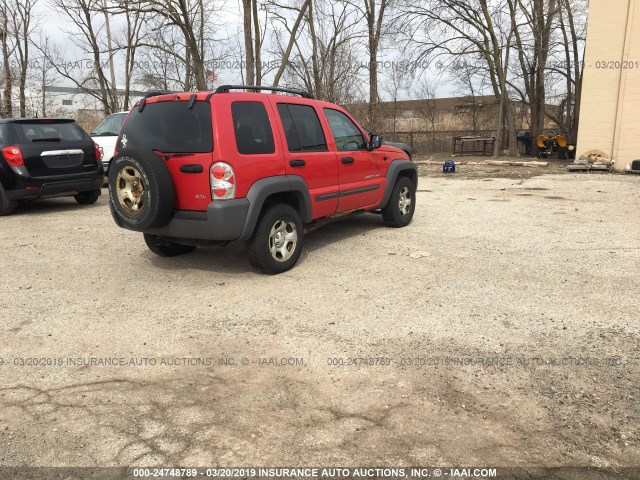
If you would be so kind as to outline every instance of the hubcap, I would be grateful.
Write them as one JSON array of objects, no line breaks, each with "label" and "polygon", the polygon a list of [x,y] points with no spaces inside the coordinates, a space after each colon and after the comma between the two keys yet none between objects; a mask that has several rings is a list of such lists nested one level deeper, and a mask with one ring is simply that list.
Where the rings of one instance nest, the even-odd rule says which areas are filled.
[{"label": "hubcap", "polygon": [[406,215],[410,212],[411,202],[412,204],[411,192],[407,186],[402,188],[399,197],[399,207],[401,215]]},{"label": "hubcap", "polygon": [[128,214],[135,215],[139,215],[144,207],[144,200],[145,186],[142,175],[138,169],[129,164],[118,173],[116,181],[116,192],[118,201],[120,205]]},{"label": "hubcap", "polygon": [[271,229],[269,237],[269,249],[272,256],[277,262],[284,262],[291,258],[297,246],[297,232],[295,223],[287,219],[279,219],[274,224]]}]

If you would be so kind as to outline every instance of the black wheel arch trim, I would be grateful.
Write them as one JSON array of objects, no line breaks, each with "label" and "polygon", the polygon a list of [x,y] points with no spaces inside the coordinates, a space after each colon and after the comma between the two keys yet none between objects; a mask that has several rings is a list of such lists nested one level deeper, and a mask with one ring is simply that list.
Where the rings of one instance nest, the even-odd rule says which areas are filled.
[{"label": "black wheel arch trim", "polygon": [[418,184],[418,178],[417,167],[415,163],[409,160],[403,159],[396,159],[391,162],[387,171],[385,192],[378,208],[384,208],[388,202],[398,177],[400,176],[401,172],[410,172],[410,177],[414,183],[417,190]]},{"label": "black wheel arch trim", "polygon": [[252,235],[254,231],[264,204],[268,197],[280,193],[293,193],[297,196],[299,205],[299,213],[304,223],[310,222],[312,218],[312,207],[311,198],[307,184],[301,176],[291,175],[282,175],[280,176],[268,177],[257,181],[252,185],[246,195],[246,198],[250,204],[242,233],[239,240],[248,240]]}]

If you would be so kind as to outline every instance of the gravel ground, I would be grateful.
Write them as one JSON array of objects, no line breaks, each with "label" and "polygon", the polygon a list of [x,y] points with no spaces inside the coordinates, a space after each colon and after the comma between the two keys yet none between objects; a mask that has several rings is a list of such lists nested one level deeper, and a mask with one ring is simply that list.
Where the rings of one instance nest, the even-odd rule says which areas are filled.
[{"label": "gravel ground", "polygon": [[529,157],[501,157],[497,160],[504,161],[529,162],[546,162],[549,166],[543,167],[530,165],[519,167],[506,167],[498,165],[490,165],[485,162],[495,160],[487,156],[469,156],[469,155],[454,157],[445,154],[418,155],[413,159],[417,163],[421,176],[438,176],[442,174],[442,164],[447,160],[453,160],[456,164],[456,171],[455,178],[473,179],[478,178],[499,178],[528,179],[536,176],[567,173],[567,167],[573,161],[562,161],[551,159],[545,159],[541,160]]},{"label": "gravel ground", "polygon": [[[529,179],[444,177],[431,172],[421,179],[415,221],[404,230],[386,229],[378,216],[368,214],[334,223],[310,233],[299,266],[277,277],[255,274],[238,244],[222,249],[202,249],[183,257],[161,260],[146,250],[141,235],[116,228],[110,217],[105,194],[94,207],[80,207],[71,199],[41,200],[0,221],[0,338],[0,465],[68,466],[157,465],[166,466],[313,465],[640,466],[640,354],[637,289],[640,282],[639,178],[619,175],[544,175]],[[120,365],[102,365],[104,358],[117,359]]]}]

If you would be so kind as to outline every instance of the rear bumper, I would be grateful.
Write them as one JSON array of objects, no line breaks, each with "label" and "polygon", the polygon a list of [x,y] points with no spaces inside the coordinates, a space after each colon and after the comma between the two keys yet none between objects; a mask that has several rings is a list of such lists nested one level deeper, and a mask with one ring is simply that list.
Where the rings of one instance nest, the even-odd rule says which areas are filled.
[{"label": "rear bumper", "polygon": [[73,195],[81,192],[101,189],[104,179],[102,169],[99,173],[94,174],[86,178],[77,179],[53,178],[41,181],[31,181],[17,188],[5,191],[11,200],[32,199],[53,196]]},{"label": "rear bumper", "polygon": [[[232,241],[240,238],[248,215],[250,204],[246,198],[211,202],[205,212],[179,210],[174,213],[169,223],[162,227],[143,230],[143,232],[167,238],[197,240]],[[119,221],[117,215],[113,215],[114,219],[119,226],[124,226]]]}]

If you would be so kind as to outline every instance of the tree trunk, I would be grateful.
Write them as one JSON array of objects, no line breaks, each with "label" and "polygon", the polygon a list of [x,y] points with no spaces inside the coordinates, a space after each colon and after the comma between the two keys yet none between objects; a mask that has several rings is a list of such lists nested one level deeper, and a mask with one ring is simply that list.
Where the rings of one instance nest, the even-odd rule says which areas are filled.
[{"label": "tree trunk", "polygon": [[46,119],[46,70],[45,65],[46,59],[43,59],[42,75],[41,82],[41,86],[42,92],[41,90],[42,111],[42,117]]},{"label": "tree trunk", "polygon": [[252,0],[253,23],[254,29],[254,37],[255,76],[255,85],[261,85],[262,79],[261,49],[261,37],[259,19],[257,7],[257,0]]},{"label": "tree trunk", "polygon": [[[533,139],[534,155],[537,154],[537,136],[544,133],[544,129],[546,116],[546,82],[545,73],[547,64],[553,19],[557,11],[557,7],[556,0],[534,0],[532,27],[534,36],[534,66],[535,70],[532,74],[533,79],[532,84],[532,88],[533,98],[530,98],[531,112],[531,135]],[[544,8],[547,5],[548,10],[545,15]]]},{"label": "tree trunk", "polygon": [[314,3],[310,0],[308,20],[311,38],[312,48],[312,64],[313,86],[314,84],[313,92],[316,98],[322,99],[326,98],[320,75],[318,55],[318,38],[315,30],[314,7]]},{"label": "tree trunk", "polygon": [[369,59],[369,96],[368,117],[369,127],[375,131],[378,129],[376,112],[377,113],[378,92],[377,71],[377,45],[370,40]]},{"label": "tree trunk", "polygon": [[305,14],[306,10],[309,5],[309,0],[305,0],[304,4],[302,6],[290,33],[290,38],[286,49],[283,55],[280,66],[276,74],[273,82],[273,86],[277,87],[283,74],[290,57],[291,52],[296,39],[297,31]]},{"label": "tree trunk", "polygon": [[2,115],[6,118],[11,118],[13,114],[12,97],[12,80],[13,82],[12,73],[10,67],[10,61],[8,39],[8,19],[5,14],[3,21],[2,29],[0,33],[2,36],[3,64],[3,75],[4,87],[3,96]]},{"label": "tree trunk", "polygon": [[114,54],[112,46],[111,30],[110,25],[109,15],[107,11],[107,7],[106,0],[103,0],[104,13],[105,19],[105,27],[107,40],[107,44],[109,59],[110,76],[111,80],[111,85],[112,107],[114,111],[119,111],[117,86],[115,73],[114,58]]},{"label": "tree trunk", "polygon": [[245,53],[246,73],[245,83],[252,86],[255,82],[254,58],[252,32],[252,0],[242,0],[243,8],[243,16],[244,22],[243,26],[244,32]]},{"label": "tree trunk", "polygon": [[508,98],[505,106],[507,135],[509,156],[514,157],[518,155],[517,135],[514,115],[511,101]]},{"label": "tree trunk", "polygon": [[504,105],[505,99],[503,94],[500,98],[498,120],[497,118],[496,134],[495,143],[494,141],[493,157],[499,157],[501,153],[503,141],[504,123]]}]

